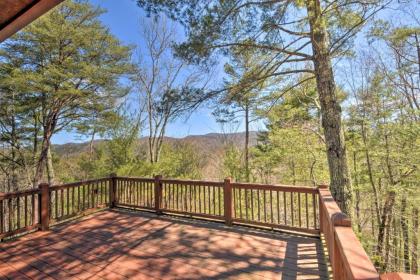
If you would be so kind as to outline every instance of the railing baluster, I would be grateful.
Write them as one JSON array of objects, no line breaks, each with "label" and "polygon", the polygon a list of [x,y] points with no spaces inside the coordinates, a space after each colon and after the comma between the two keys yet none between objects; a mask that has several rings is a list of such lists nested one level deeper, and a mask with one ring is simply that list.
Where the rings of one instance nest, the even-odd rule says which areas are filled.
[{"label": "railing baluster", "polygon": [[254,220],[254,201],[253,196],[254,190],[251,189],[250,191],[251,207],[251,220]]},{"label": "railing baluster", "polygon": [[306,228],[309,228],[309,215],[308,200],[308,195],[309,194],[305,193],[305,198],[306,214]]},{"label": "railing baluster", "polygon": [[248,195],[248,191],[247,189],[243,190],[245,191],[245,214],[246,220],[249,220],[248,211],[248,197],[247,193]]},{"label": "railing baluster", "polygon": [[176,209],[176,189],[174,184],[170,184],[170,186],[172,190],[172,202],[171,209]]},{"label": "railing baluster", "polygon": [[293,228],[294,225],[294,201],[293,192],[290,192],[291,208],[291,224]]},{"label": "railing baluster", "polygon": [[278,191],[276,191],[277,197],[277,223],[280,224],[280,192]]},{"label": "railing baluster", "polygon": [[143,187],[144,183],[142,182],[140,182],[140,205],[142,206],[146,206],[146,204],[144,200],[144,192]]},{"label": "railing baluster", "polygon": [[266,205],[266,192],[267,191],[263,190],[263,196],[264,212],[264,221],[266,224],[267,220]]},{"label": "railing baluster", "polygon": [[[37,212],[36,214],[35,207],[35,194],[32,194],[31,199],[32,215],[31,215],[32,217],[31,218],[32,222],[31,223],[32,225],[35,224],[36,218]],[[39,200],[39,195],[38,198]]]},{"label": "railing baluster", "polygon": [[17,229],[20,229],[21,223],[20,224],[21,216],[20,203],[20,199],[19,195],[16,199],[17,215],[17,221],[16,223]]},{"label": "railing baluster", "polygon": [[211,193],[210,188],[211,187],[207,186],[208,196],[208,214],[211,214]]},{"label": "railing baluster", "polygon": [[189,190],[189,212],[192,212],[192,205],[193,201],[192,200],[192,190],[194,185],[190,185]]},{"label": "railing baluster", "polygon": [[204,201],[203,197],[204,197],[203,191],[203,187],[200,185],[198,185],[198,190],[199,200],[198,198],[199,204],[199,213],[203,213],[203,209],[205,209],[205,207],[203,205],[203,201]]},{"label": "railing baluster", "polygon": [[240,188],[238,190],[239,192],[238,199],[240,207],[240,218],[243,219],[243,210],[244,204],[243,206],[242,191],[244,189]]},{"label": "railing baluster", "polygon": [[174,184],[174,185],[176,192],[176,210],[179,210],[179,192],[180,190],[178,184]]},{"label": "railing baluster", "polygon": [[273,203],[272,190],[268,191],[270,192],[270,208],[271,220],[272,225],[273,223]]},{"label": "railing baluster", "polygon": [[206,201],[206,187],[204,186],[202,186],[203,194],[203,211],[205,214],[207,210],[206,203],[207,199]]},{"label": "railing baluster", "polygon": [[60,203],[61,209],[61,217],[65,216],[64,215],[64,191],[65,190],[61,189],[60,193],[60,197],[61,205]]},{"label": "railing baluster", "polygon": [[213,215],[216,215],[216,195],[215,186],[212,186],[213,200]]},{"label": "railing baluster", "polygon": [[66,189],[67,207],[67,216],[71,215],[70,214],[70,193],[69,195],[70,191],[70,188],[68,188]]},{"label": "railing baluster", "polygon": [[283,203],[284,219],[284,224],[287,225],[287,207],[286,192],[283,192]]},{"label": "railing baluster", "polygon": [[85,195],[86,189],[85,191],[86,185],[81,186],[83,187],[82,195],[83,203],[82,210],[85,210],[86,208],[85,204],[86,200],[86,193]]},{"label": "railing baluster", "polygon": [[55,208],[54,206],[55,212],[55,219],[58,219],[59,215],[58,214],[58,191],[57,189],[54,193],[54,200],[55,206],[54,204]]},{"label": "railing baluster", "polygon": [[315,194],[312,194],[313,205],[314,221],[314,229],[317,229],[317,220],[316,207],[316,203]]},{"label": "railing baluster", "polygon": [[261,221],[260,212],[260,191],[258,188],[257,193],[257,208],[258,212],[257,210],[258,216],[258,221]]},{"label": "railing baluster", "polygon": [[24,222],[26,228],[28,225],[28,197],[26,194],[24,197]]},{"label": "railing baluster", "polygon": [[136,198],[137,202],[136,205],[140,206],[141,205],[140,202],[140,192],[139,183],[137,180],[136,185],[136,190],[137,200]]},{"label": "railing baluster", "polygon": [[164,186],[165,186],[166,202],[166,207],[164,208],[168,209],[171,209],[171,189],[169,184],[165,183]]},{"label": "railing baluster", "polygon": [[72,188],[72,199],[71,197],[72,201],[71,213],[73,216],[75,209],[74,210],[75,205],[75,192],[76,188]]},{"label": "railing baluster", "polygon": [[183,208],[186,213],[191,213],[191,210],[189,210],[191,206],[190,204],[192,192],[191,191],[192,185],[182,183],[184,184],[181,184],[184,189],[184,196],[185,203],[184,208]]},{"label": "railing baluster", "polygon": [[221,191],[221,187],[218,187],[218,201],[219,213],[220,217],[222,214],[221,210],[222,200]]},{"label": "railing baluster", "polygon": [[298,215],[299,223],[299,227],[302,227],[301,218],[301,197],[299,192],[298,194]]}]

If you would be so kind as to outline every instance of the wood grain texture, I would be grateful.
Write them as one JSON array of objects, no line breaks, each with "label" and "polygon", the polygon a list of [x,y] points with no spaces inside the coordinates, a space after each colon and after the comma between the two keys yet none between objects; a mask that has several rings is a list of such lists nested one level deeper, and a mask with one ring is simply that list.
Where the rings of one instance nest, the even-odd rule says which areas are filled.
[{"label": "wood grain texture", "polygon": [[108,210],[97,213],[76,221],[52,227],[50,232],[40,232],[7,242],[0,243],[0,260],[1,276],[16,279],[328,279],[328,267],[325,262],[321,241],[317,238],[312,238],[240,227],[230,227],[217,223],[191,220],[184,218],[160,216],[150,213],[116,210]]}]

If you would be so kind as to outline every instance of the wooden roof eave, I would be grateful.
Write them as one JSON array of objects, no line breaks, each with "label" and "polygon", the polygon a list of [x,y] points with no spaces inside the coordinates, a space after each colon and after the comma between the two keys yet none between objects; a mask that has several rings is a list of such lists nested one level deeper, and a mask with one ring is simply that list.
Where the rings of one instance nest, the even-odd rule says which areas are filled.
[{"label": "wooden roof eave", "polygon": [[7,14],[2,16],[7,21],[2,25],[0,27],[0,43],[2,42],[14,34],[33,21],[44,14],[64,0],[38,0],[36,1],[32,1],[28,3],[23,2],[19,7],[18,11]]}]

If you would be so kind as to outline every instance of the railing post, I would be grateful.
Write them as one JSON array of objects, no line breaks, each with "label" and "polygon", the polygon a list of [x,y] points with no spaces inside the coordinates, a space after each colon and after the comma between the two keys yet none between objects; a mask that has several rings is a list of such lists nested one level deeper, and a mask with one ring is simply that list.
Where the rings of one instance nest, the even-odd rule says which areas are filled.
[{"label": "railing post", "polygon": [[156,175],[155,178],[154,190],[155,194],[155,210],[158,215],[162,214],[161,208],[162,196],[162,185],[161,178],[162,180],[162,175]]},{"label": "railing post", "polygon": [[233,210],[232,195],[232,191],[231,178],[229,177],[224,179],[224,206],[225,224],[231,226],[232,224],[232,216]]},{"label": "railing post", "polygon": [[321,200],[321,196],[320,191],[322,189],[328,189],[328,185],[326,184],[321,184],[319,185],[318,186],[318,202],[319,224],[320,222],[319,227],[321,234],[323,231],[324,225],[324,221],[323,205]]},{"label": "railing post", "polygon": [[45,231],[49,230],[50,212],[50,199],[49,184],[47,183],[41,183],[40,185],[39,183],[40,194],[38,212],[39,210],[40,229],[41,231]]},{"label": "railing post", "polygon": [[116,173],[111,173],[109,177],[110,177],[109,194],[109,207],[111,208],[115,207],[116,203],[116,179],[117,181],[116,175],[117,177]]}]

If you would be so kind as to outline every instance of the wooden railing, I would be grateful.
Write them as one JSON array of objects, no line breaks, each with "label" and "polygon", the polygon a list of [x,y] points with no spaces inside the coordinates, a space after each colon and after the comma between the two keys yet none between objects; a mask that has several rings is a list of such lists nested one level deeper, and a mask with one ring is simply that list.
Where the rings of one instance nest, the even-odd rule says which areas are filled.
[{"label": "wooden railing", "polygon": [[293,230],[315,234],[319,234],[318,207],[318,193],[317,188],[279,185],[269,185],[238,183],[232,183],[233,195],[233,222],[261,226],[265,226],[287,230]]},{"label": "wooden railing", "polygon": [[60,185],[54,185],[49,188],[49,211],[50,225],[79,215],[93,210],[103,208],[109,206],[110,202],[109,198],[110,198],[109,192],[110,178],[104,178],[102,179],[92,180],[66,184]]},{"label": "wooden railing", "polygon": [[[131,178],[112,175],[108,178],[58,185],[40,184],[39,188],[15,193],[0,194],[0,239],[16,235],[39,228],[41,230],[48,230],[50,225],[106,207],[121,207],[135,209],[142,209],[160,214],[167,213],[223,221],[228,225],[239,224],[258,226],[318,235],[322,236],[325,240],[334,279],[380,279],[379,275],[356,236],[351,227],[351,221],[340,211],[327,186],[311,187],[279,185],[268,185],[232,182],[228,177],[223,182],[165,179],[160,176],[153,178]],[[412,279],[402,274],[388,274],[380,276],[382,280]]]},{"label": "wooden railing", "polygon": [[4,194],[0,193],[0,240],[4,238],[28,231],[31,231],[38,228],[39,224],[39,200],[40,190],[38,189],[9,193]]},{"label": "wooden railing", "polygon": [[268,227],[314,234],[319,234],[318,197],[318,188],[292,186],[233,183],[228,178],[223,182],[164,179],[158,176],[153,179],[147,178],[128,178],[116,177],[116,193],[115,206],[152,210],[158,213],[166,213],[200,217],[223,221],[230,225],[234,223]]},{"label": "wooden railing", "polygon": [[350,219],[342,212],[333,198],[327,186],[318,187],[320,203],[320,227],[326,243],[334,279],[379,279],[379,275],[356,236],[352,229]]}]

